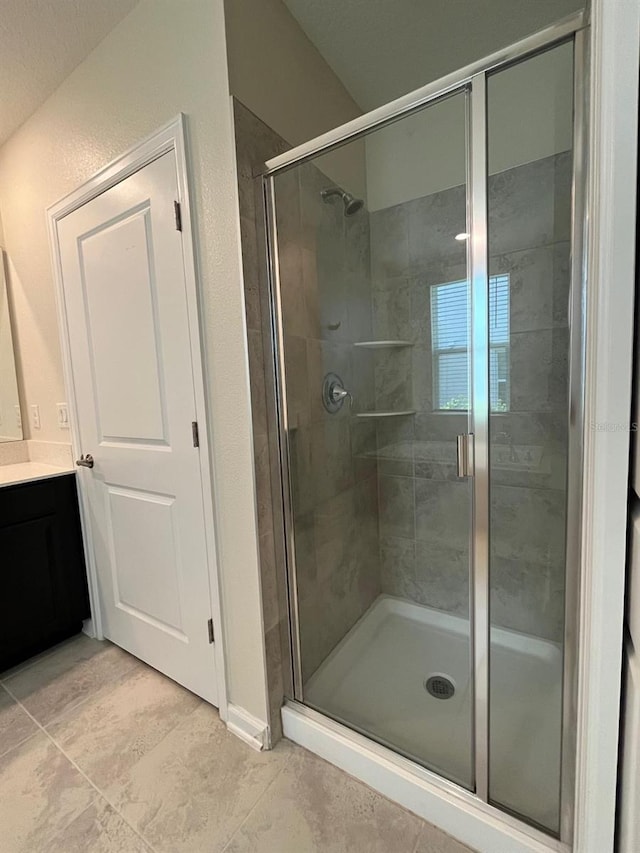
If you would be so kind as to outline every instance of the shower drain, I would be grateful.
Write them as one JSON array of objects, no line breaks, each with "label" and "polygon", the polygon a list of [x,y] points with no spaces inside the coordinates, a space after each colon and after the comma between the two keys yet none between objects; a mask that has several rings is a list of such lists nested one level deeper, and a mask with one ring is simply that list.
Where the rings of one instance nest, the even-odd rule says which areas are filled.
[{"label": "shower drain", "polygon": [[436,673],[428,677],[425,682],[424,686],[428,693],[435,698],[444,700],[453,697],[455,690],[455,684],[450,678],[445,675],[440,673]]}]

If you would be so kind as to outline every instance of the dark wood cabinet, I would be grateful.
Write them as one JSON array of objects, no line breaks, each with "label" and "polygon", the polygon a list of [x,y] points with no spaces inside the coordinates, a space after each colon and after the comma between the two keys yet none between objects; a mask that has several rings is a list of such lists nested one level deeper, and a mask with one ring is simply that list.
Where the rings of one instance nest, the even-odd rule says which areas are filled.
[{"label": "dark wood cabinet", "polygon": [[79,631],[90,612],[75,476],[71,474],[40,480],[0,487],[0,671],[16,664]]}]

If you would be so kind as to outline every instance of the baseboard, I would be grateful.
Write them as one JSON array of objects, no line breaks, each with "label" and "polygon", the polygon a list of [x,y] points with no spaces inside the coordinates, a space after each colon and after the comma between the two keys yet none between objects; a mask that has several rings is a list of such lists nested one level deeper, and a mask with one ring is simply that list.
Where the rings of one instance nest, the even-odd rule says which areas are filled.
[{"label": "baseboard", "polygon": [[96,630],[95,621],[91,617],[84,620],[83,623],[82,632],[86,635],[91,638],[101,640],[105,638],[99,637]]},{"label": "baseboard", "polygon": [[265,723],[252,715],[244,709],[229,702],[227,710],[227,728],[234,734],[254,749],[260,751],[271,748],[269,726]]}]

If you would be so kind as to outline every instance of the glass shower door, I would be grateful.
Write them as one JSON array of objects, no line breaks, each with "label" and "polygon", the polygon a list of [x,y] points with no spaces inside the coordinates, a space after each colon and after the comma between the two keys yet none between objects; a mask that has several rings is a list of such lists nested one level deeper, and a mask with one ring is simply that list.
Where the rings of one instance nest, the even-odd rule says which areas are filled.
[{"label": "glass shower door", "polygon": [[579,588],[581,369],[581,208],[582,120],[581,75],[586,37],[566,26],[553,42],[545,35],[461,74],[459,88],[443,97],[427,87],[419,97],[434,99],[419,110],[408,105],[403,115],[357,136],[319,156],[277,157],[267,178],[273,270],[274,319],[277,330],[280,422],[294,665],[294,698],[464,787],[489,804],[565,841],[571,841],[575,760],[576,605]]},{"label": "glass shower door", "polygon": [[470,586],[472,493],[470,423],[472,384],[470,380],[471,326],[468,269],[467,94],[464,90],[326,154],[272,176],[278,259],[278,316],[284,377],[282,402],[288,469],[290,591],[295,604],[295,698],[472,790],[474,786],[473,747],[473,689],[470,620]]},{"label": "glass shower door", "polygon": [[489,253],[490,435],[490,699],[489,800],[556,834],[560,831],[562,715],[565,609],[565,556],[569,419],[569,302],[571,279],[571,194],[573,159],[573,41],[491,75],[487,81]]}]

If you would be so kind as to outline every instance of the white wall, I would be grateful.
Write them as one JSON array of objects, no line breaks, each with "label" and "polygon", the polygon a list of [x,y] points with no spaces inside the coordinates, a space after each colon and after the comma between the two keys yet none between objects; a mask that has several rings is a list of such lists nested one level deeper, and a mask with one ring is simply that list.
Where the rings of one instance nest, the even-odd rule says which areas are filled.
[{"label": "white wall", "polygon": [[[489,78],[488,89],[489,173],[492,174],[569,149],[572,141],[572,48],[563,46]],[[366,142],[368,205],[370,210],[381,209],[458,185],[465,182],[465,123],[463,97],[459,95],[440,103],[371,135]]]},{"label": "white wall", "polygon": [[[231,93],[264,122],[293,146],[311,139],[360,115],[362,111],[298,24],[281,0],[228,0],[225,4],[230,85]],[[366,173],[363,142],[357,141],[324,157],[321,168],[335,181],[359,197],[366,196]]]},{"label": "white wall", "polygon": [[214,477],[230,700],[264,721],[267,707],[258,569],[247,352],[240,261],[239,224],[222,0],[142,0],[5,145],[0,152],[0,200],[6,245],[16,270],[11,282],[16,310],[17,337],[22,359],[26,403],[39,402],[43,426],[38,438],[60,439],[55,424],[55,402],[64,398],[54,292],[45,224],[45,208],[64,196],[112,159],[183,110],[188,118],[204,324],[213,445]]}]

